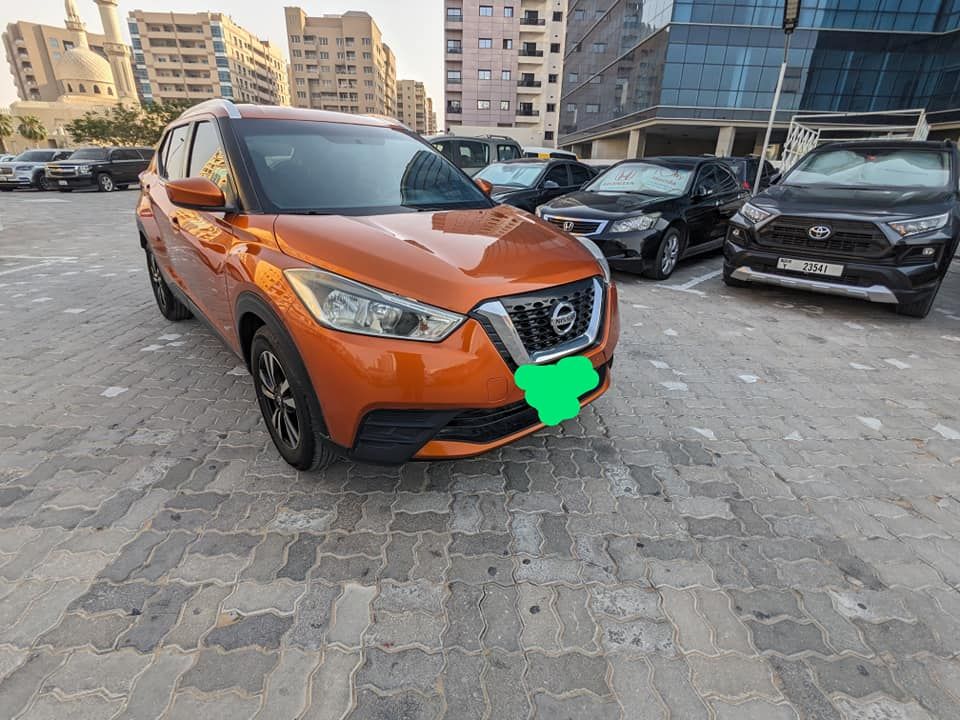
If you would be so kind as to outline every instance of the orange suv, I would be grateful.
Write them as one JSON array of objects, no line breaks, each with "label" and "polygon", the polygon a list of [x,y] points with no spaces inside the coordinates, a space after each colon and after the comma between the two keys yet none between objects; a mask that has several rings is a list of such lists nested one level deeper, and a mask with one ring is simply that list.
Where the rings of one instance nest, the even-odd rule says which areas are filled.
[{"label": "orange suv", "polygon": [[170,320],[202,317],[249,367],[264,421],[281,456],[299,470],[323,467],[341,455],[376,463],[471,456],[503,445],[543,427],[512,377],[518,365],[551,363],[572,353],[588,357],[600,376],[600,385],[579,399],[584,406],[606,391],[619,330],[616,293],[605,259],[595,248],[520,210],[495,204],[465,174],[399,122],[384,119],[281,107],[245,106],[214,99],[192,107],[166,129],[151,166],[143,174],[136,218],[159,311]]}]

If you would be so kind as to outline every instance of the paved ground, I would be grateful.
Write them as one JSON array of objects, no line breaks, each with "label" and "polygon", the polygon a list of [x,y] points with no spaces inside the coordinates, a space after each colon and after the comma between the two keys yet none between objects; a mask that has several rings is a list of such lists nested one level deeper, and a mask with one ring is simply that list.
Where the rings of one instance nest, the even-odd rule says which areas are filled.
[{"label": "paved ground", "polygon": [[612,390],[578,420],[477,460],[387,469],[341,464],[321,475],[298,475],[280,461],[261,426],[250,380],[238,361],[197,321],[170,325],[155,311],[133,225],[134,192],[110,194],[20,194],[0,196],[0,715],[6,718],[268,718],[481,718],[747,720],[949,720],[960,711],[960,273],[952,273],[934,313],[925,321],[902,320],[881,307],[782,291],[729,291],[718,279],[718,256],[685,266],[667,285],[621,277],[623,332]]}]

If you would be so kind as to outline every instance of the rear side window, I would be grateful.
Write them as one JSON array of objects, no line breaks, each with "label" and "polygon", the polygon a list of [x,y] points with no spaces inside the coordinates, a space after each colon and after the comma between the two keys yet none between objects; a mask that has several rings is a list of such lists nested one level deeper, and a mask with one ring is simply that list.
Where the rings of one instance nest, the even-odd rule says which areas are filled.
[{"label": "rear side window", "polygon": [[461,168],[465,169],[484,168],[488,163],[488,147],[485,143],[466,140],[461,140],[457,142],[458,147],[455,157],[455,163]]},{"label": "rear side window", "polygon": [[718,166],[714,166],[719,187],[719,192],[726,193],[739,192],[740,185],[732,171],[726,167]]},{"label": "rear side window", "polygon": [[161,176],[171,180],[182,179],[185,175],[186,145],[189,125],[182,125],[171,130],[163,149],[161,168]]},{"label": "rear side window", "polygon": [[113,152],[111,159],[117,161],[139,161],[143,160],[137,151],[130,149],[120,149]]},{"label": "rear side window", "polygon": [[591,177],[591,173],[586,167],[578,165],[570,164],[570,169],[572,181],[572,185],[580,186],[587,182]]},{"label": "rear side window", "polygon": [[205,121],[197,123],[191,150],[189,165],[189,177],[203,177],[210,180],[221,188],[229,201],[232,196],[232,186],[226,159],[216,129],[211,122]]},{"label": "rear side window", "polygon": [[567,175],[566,165],[561,163],[556,165],[548,171],[544,179],[544,182],[551,181],[555,182],[561,187],[565,187],[569,185],[568,174]]},{"label": "rear side window", "polygon": [[152,148],[142,148],[137,150],[142,159],[149,160],[153,159],[154,151]]},{"label": "rear side window", "polygon": [[520,157],[520,152],[517,146],[500,144],[497,147],[498,160],[503,161],[517,159]]}]

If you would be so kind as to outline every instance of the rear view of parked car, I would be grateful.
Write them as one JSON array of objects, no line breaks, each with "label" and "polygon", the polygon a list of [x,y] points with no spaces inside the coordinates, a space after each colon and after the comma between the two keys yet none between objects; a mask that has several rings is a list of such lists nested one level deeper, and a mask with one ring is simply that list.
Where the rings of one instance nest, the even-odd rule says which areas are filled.
[{"label": "rear view of parked car", "polygon": [[928,314],[960,241],[960,209],[957,147],[951,142],[866,141],[825,145],[806,155],[775,185],[746,204],[732,220],[725,247],[724,281],[736,287],[756,283],[809,290],[889,304],[900,314],[922,318]]},{"label": "rear view of parked car", "polygon": [[747,191],[740,187],[729,168],[722,161],[703,157],[662,157],[624,161],[608,169],[579,191],[563,196],[538,208],[538,215],[569,233],[586,238],[597,244],[613,268],[636,273],[643,273],[655,279],[664,279],[672,275],[680,259],[720,248],[723,243],[728,219],[735,214],[747,197]]},{"label": "rear view of parked car", "polygon": [[49,185],[63,192],[70,192],[76,189],[95,188],[102,192],[110,192],[116,189],[125,189],[130,185],[138,185],[140,173],[146,170],[153,155],[152,148],[105,148],[93,147],[78,150],[70,156],[68,160],[51,163],[46,167],[46,176]]},{"label": "rear view of parked car", "polygon": [[68,149],[41,149],[25,151],[7,162],[0,162],[0,190],[7,192],[20,188],[49,189],[44,170],[47,163],[57,160],[61,160],[70,157],[73,151]]},{"label": "rear view of parked car", "polygon": [[523,150],[516,141],[506,136],[461,137],[457,136],[441,136],[428,139],[430,143],[444,156],[467,174],[473,177],[480,170],[491,163],[507,161],[522,157]]},{"label": "rear view of parked car", "polygon": [[483,169],[475,176],[475,180],[484,180],[492,186],[490,193],[492,198],[497,202],[510,205],[532,212],[540,205],[550,200],[579,189],[594,176],[594,172],[586,166],[574,161],[522,159],[508,162],[492,164]]}]

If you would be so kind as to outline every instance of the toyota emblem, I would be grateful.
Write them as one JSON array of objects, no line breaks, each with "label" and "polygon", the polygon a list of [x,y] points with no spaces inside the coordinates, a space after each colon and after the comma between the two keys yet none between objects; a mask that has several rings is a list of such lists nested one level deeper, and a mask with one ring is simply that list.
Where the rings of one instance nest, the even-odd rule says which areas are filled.
[{"label": "toyota emblem", "polygon": [[816,225],[809,228],[808,235],[812,240],[827,240],[832,234],[832,228],[825,225]]},{"label": "toyota emblem", "polygon": [[554,308],[550,320],[550,324],[557,335],[563,336],[570,332],[573,328],[577,319],[577,311],[572,305],[566,302],[559,302]]},{"label": "toyota emblem", "polygon": [[566,232],[571,232],[574,228],[574,222],[570,221],[564,221],[562,227],[562,229]]}]

